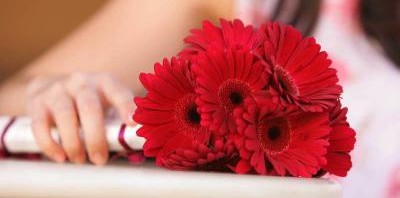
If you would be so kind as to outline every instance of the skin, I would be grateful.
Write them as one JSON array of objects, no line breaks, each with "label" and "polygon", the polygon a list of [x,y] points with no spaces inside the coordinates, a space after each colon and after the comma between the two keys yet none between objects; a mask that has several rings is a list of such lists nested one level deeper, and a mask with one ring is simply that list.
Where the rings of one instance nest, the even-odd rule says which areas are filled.
[{"label": "skin", "polygon": [[[83,163],[87,160],[98,165],[106,164],[108,157],[108,147],[105,136],[104,119],[107,108],[114,107],[123,121],[130,125],[134,125],[131,116],[135,109],[132,96],[142,94],[143,89],[138,80],[139,72],[151,72],[154,62],[159,61],[164,57],[171,57],[183,47],[182,40],[188,33],[189,29],[200,26],[200,20],[209,19],[215,21],[219,18],[231,18],[232,9],[232,0],[215,1],[209,0],[178,0],[170,1],[166,0],[150,1],[130,0],[108,1],[108,3],[85,23],[57,45],[16,74],[0,85],[0,115],[29,115],[32,120],[32,127],[37,143],[45,155],[49,158],[60,163],[68,160],[74,163]],[[57,127],[62,143],[58,144],[50,136],[51,127]],[[83,132],[83,140],[78,136],[81,127]]]}]

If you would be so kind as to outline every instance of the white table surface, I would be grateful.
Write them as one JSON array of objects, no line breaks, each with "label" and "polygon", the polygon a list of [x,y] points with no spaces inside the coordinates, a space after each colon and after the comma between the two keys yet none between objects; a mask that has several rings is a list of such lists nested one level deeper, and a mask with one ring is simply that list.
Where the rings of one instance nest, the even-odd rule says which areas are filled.
[{"label": "white table surface", "polygon": [[44,161],[24,161],[5,159],[0,161],[0,197],[99,197],[158,197],[162,198],[171,197],[175,198],[182,197],[235,197],[292,198],[341,198],[341,187],[338,183],[324,179],[307,179],[272,177],[252,175],[238,175],[226,173],[185,172],[165,170],[154,166],[152,161],[139,165],[130,165],[125,162],[115,162],[102,167],[87,165],[60,164]]}]

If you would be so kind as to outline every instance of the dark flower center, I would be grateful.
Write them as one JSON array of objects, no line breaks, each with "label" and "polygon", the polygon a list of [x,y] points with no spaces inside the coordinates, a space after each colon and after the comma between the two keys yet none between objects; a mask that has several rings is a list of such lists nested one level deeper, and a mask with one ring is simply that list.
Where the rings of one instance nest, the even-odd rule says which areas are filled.
[{"label": "dark flower center", "polygon": [[280,130],[277,126],[272,126],[274,127],[270,127],[267,132],[267,134],[266,134],[271,141],[277,140],[281,135],[281,131]]},{"label": "dark flower center", "polygon": [[188,137],[193,138],[191,139],[196,139],[200,137],[206,138],[208,133],[209,133],[207,129],[203,127],[200,126],[201,118],[201,116],[197,110],[197,105],[195,102],[196,97],[195,94],[188,94],[177,101],[175,108],[175,117],[178,128],[181,131]]},{"label": "dark flower center", "polygon": [[279,66],[276,66],[275,71],[275,75],[278,85],[282,91],[284,91],[292,95],[297,96],[300,94],[299,90],[291,76],[285,69]]},{"label": "dark flower center", "polygon": [[195,105],[190,106],[192,107],[188,107],[187,114],[187,118],[190,123],[195,124],[195,125],[200,124],[200,115],[197,111],[197,106]]},{"label": "dark flower center", "polygon": [[219,101],[222,106],[229,112],[230,112],[236,107],[242,104],[244,99],[251,94],[251,88],[249,84],[241,80],[235,79],[229,79],[220,85],[218,92]]},{"label": "dark flower center", "polygon": [[243,102],[243,98],[241,94],[236,92],[232,92],[230,95],[230,99],[231,103],[235,105],[239,105]]},{"label": "dark flower center", "polygon": [[291,137],[291,128],[290,124],[288,120],[283,118],[277,118],[268,120],[260,124],[257,130],[258,138],[260,142],[260,147],[264,149],[268,153],[272,155],[281,153],[288,149],[290,143]]}]

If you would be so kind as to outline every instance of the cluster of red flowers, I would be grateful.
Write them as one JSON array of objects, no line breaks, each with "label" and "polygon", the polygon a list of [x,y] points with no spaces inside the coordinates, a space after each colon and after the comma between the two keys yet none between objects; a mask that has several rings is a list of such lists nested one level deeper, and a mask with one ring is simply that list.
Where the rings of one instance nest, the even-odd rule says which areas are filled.
[{"label": "cluster of red flowers", "polygon": [[147,157],[155,157],[157,165],[177,170],[195,170],[230,171],[238,173],[253,173],[267,175],[306,177],[314,177],[327,173],[345,177],[352,165],[349,153],[355,145],[355,133],[346,120],[347,108],[342,108],[339,100],[342,90],[336,74],[336,70],[330,67],[331,62],[313,38],[303,38],[299,31],[290,26],[274,22],[269,22],[256,29],[251,26],[246,26],[239,20],[230,21],[222,20],[219,27],[205,20],[202,29],[191,30],[191,35],[184,40],[187,45],[177,56],[154,65],[154,74],[140,74],[140,80],[148,92],[145,97],[135,97],[137,109],[133,117],[135,121],[143,125],[136,134],[145,138],[144,153]]}]

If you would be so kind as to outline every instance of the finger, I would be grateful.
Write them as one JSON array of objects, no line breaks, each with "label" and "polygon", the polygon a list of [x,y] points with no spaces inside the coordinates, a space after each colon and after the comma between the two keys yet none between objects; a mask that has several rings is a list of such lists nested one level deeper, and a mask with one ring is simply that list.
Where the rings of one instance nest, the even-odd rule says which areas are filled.
[{"label": "finger", "polygon": [[60,163],[64,162],[66,157],[64,152],[61,146],[55,142],[51,135],[51,121],[50,114],[47,109],[45,105],[39,102],[35,102],[28,108],[27,112],[32,121],[31,125],[33,132],[35,138],[38,145],[41,150],[46,156],[52,160]]},{"label": "finger", "polygon": [[66,90],[61,86],[56,86],[51,90],[52,92],[47,103],[48,108],[49,108],[58,130],[61,138],[62,147],[63,147],[70,161],[76,163],[84,163],[86,158],[85,153],[84,147],[80,138],[79,125],[77,114],[73,100],[71,96],[67,94]]},{"label": "finger", "polygon": [[122,84],[111,77],[109,76],[102,76],[100,82],[100,88],[105,98],[112,106],[116,108],[119,114],[121,119],[127,124],[133,126],[134,122],[132,118],[133,113],[136,107],[133,101],[133,96],[132,91]]},{"label": "finger", "polygon": [[88,88],[77,93],[76,98],[76,103],[80,120],[81,125],[84,132],[84,137],[86,145],[87,153],[88,151],[90,161],[97,165],[101,165],[106,163],[108,159],[108,145],[106,139],[104,124],[104,114],[103,109],[100,98],[97,92],[94,88]]}]

